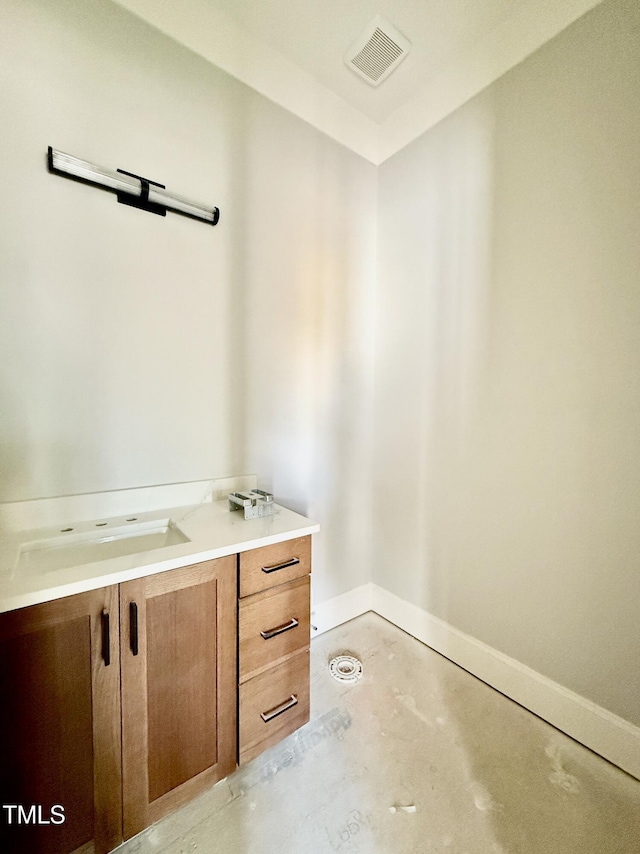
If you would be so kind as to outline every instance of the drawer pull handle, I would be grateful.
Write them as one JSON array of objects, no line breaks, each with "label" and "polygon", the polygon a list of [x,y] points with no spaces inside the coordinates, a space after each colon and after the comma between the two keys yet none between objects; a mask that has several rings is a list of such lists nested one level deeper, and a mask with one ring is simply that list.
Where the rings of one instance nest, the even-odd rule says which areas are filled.
[{"label": "drawer pull handle", "polygon": [[263,639],[267,640],[292,629],[298,626],[299,622],[296,618],[292,618],[290,621],[278,627],[265,631],[261,631],[260,633]]},{"label": "drawer pull handle", "polygon": [[286,701],[270,710],[266,712],[262,712],[260,715],[263,721],[267,723],[296,705],[297,705],[298,701],[297,695],[293,694]]},{"label": "drawer pull handle", "polygon": [[134,656],[137,656],[139,652],[138,617],[138,605],[134,602],[130,602],[130,645],[131,651]]},{"label": "drawer pull handle", "polygon": [[300,560],[295,557],[285,562],[269,566],[262,567],[262,571],[267,574],[289,567],[294,566],[300,563]]},{"label": "drawer pull handle", "polygon": [[101,614],[101,630],[102,652],[102,656],[105,666],[110,666],[110,620],[109,613],[105,608]]}]

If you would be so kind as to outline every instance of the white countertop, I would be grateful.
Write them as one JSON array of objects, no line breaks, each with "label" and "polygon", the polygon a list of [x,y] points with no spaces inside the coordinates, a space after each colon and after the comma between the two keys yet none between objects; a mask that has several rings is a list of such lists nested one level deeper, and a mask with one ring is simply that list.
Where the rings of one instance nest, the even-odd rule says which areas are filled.
[{"label": "white countertop", "polygon": [[160,526],[169,519],[188,538],[186,542],[63,568],[43,568],[45,562],[31,566],[24,559],[24,553],[36,551],[41,543],[54,543],[64,549],[65,537],[74,538],[122,530],[129,522],[131,511],[121,516],[89,520],[62,526],[73,530],[64,533],[60,525],[20,531],[4,531],[0,541],[0,613],[199,562],[245,551],[317,532],[320,526],[303,516],[277,505],[275,515],[245,521],[242,511],[230,512],[226,498],[194,505],[156,509],[136,514],[135,525]]}]

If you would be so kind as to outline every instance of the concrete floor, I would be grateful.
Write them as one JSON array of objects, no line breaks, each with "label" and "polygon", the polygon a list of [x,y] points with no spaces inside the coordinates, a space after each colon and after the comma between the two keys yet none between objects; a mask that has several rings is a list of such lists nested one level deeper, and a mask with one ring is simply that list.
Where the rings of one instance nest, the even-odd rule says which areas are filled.
[{"label": "concrete floor", "polygon": [[[640,850],[640,783],[371,612],[315,639],[312,645],[312,720],[306,727],[118,849],[118,854],[329,854],[424,854],[638,854]],[[347,652],[363,660],[364,676],[356,685],[341,685],[329,676],[327,663],[334,655]]]}]

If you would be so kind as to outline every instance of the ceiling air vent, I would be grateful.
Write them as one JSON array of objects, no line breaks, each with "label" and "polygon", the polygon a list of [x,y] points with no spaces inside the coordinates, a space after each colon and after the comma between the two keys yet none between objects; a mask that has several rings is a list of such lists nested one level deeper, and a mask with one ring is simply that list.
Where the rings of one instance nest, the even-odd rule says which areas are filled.
[{"label": "ceiling air vent", "polygon": [[377,86],[396,68],[405,57],[409,51],[411,44],[390,22],[378,15],[373,20],[362,35],[351,47],[345,57],[346,64],[357,74],[367,81],[370,85]]}]

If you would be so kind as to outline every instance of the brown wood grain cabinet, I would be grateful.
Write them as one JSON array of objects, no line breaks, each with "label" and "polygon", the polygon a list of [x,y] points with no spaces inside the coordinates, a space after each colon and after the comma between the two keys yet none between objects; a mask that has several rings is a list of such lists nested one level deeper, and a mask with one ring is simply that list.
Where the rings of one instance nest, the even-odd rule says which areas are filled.
[{"label": "brown wood grain cabinet", "polygon": [[236,768],[236,556],[231,556],[141,578],[121,585],[120,594],[122,699],[123,828],[125,840]]},{"label": "brown wood grain cabinet", "polygon": [[311,572],[311,536],[305,536],[246,551],[239,555],[239,596],[243,598],[307,575]]},{"label": "brown wood grain cabinet", "polygon": [[239,601],[239,679],[241,683],[282,662],[293,653],[303,648],[308,648],[310,632],[310,578],[306,576]]},{"label": "brown wood grain cabinet", "polygon": [[[3,805],[17,805],[9,824],[6,809],[0,817],[0,851],[15,854],[104,854],[152,823],[309,720],[309,608],[310,536],[251,551],[191,565],[0,615],[0,794]],[[18,823],[17,804],[31,820]]]},{"label": "brown wood grain cabinet", "polygon": [[309,646],[291,655],[286,661],[240,685],[239,689],[240,709],[239,746],[239,763],[243,764],[251,760],[309,721]]},{"label": "brown wood grain cabinet", "polygon": [[[16,806],[11,810],[3,809],[0,851],[15,854],[64,854],[81,850],[109,851],[122,840],[119,635],[118,587],[112,586],[0,615],[0,792],[2,805]],[[64,808],[64,822],[51,824],[53,806]],[[52,817],[58,822],[60,814],[56,809]]]},{"label": "brown wood grain cabinet", "polygon": [[248,762],[308,721],[310,712],[309,695],[310,596],[311,540],[308,536],[245,552],[239,556],[239,764]]}]

